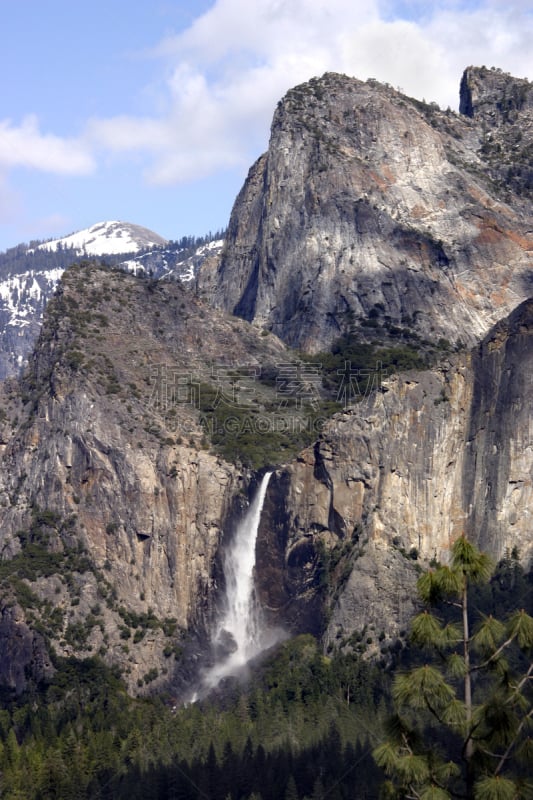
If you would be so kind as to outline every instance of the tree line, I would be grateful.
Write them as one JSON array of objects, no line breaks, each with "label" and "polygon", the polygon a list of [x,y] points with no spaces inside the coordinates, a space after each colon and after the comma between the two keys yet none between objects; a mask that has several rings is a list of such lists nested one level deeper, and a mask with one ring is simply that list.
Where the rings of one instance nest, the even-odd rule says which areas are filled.
[{"label": "tree line", "polygon": [[422,573],[418,582],[422,611],[413,621],[409,645],[388,652],[381,663],[370,662],[348,648],[326,657],[315,639],[307,634],[285,642],[256,669],[248,684],[229,680],[205,701],[176,709],[171,695],[133,699],[126,693],[119,674],[97,659],[55,661],[56,673],[47,683],[31,684],[22,696],[2,690],[0,717],[0,795],[9,800],[120,798],[209,798],[221,800],[303,800],[393,797],[426,800],[509,800],[531,796],[533,693],[533,609],[531,576],[525,574],[515,553],[509,554],[496,567],[466,539],[460,538],[454,545],[451,564]]}]

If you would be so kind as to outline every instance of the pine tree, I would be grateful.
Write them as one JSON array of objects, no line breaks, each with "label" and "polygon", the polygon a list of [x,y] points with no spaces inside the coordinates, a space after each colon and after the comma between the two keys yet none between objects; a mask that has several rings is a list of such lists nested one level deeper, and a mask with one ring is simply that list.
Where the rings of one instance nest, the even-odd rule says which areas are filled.
[{"label": "pine tree", "polygon": [[287,784],[284,796],[285,800],[299,800],[299,796],[298,791],[294,777],[291,773],[290,775]]},{"label": "pine tree", "polygon": [[[488,583],[492,570],[490,559],[463,536],[453,544],[451,564],[423,574],[418,581],[418,593],[427,608],[412,621],[411,641],[425,649],[428,657],[424,664],[396,677],[392,688],[396,712],[389,722],[388,739],[373,751],[375,760],[390,778],[387,787],[392,797],[411,797],[423,800],[446,800],[453,797],[481,800],[511,800],[525,796],[533,787],[526,787],[524,764],[533,757],[533,620],[524,610],[513,611],[503,622],[492,616],[482,616],[473,631],[470,592],[472,585]],[[451,621],[444,621],[431,611],[436,606],[453,611]]]}]

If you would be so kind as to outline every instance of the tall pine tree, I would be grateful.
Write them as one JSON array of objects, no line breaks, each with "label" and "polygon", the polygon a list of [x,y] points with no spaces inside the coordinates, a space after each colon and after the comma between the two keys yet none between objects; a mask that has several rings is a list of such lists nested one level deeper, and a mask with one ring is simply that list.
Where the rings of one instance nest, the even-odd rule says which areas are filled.
[{"label": "tall pine tree", "polygon": [[[424,649],[427,659],[422,665],[396,677],[393,688],[396,712],[389,722],[388,739],[373,751],[375,760],[391,779],[386,786],[390,797],[408,797],[423,800],[445,800],[455,797],[479,800],[509,800],[529,796],[533,788],[526,783],[533,755],[533,618],[523,610],[514,611],[503,620],[480,615],[474,628],[470,600],[472,585],[489,582],[492,569],[490,559],[463,536],[453,544],[451,564],[421,575],[417,591],[427,608],[412,621],[411,641]],[[442,620],[432,611],[437,605],[450,620]]]}]

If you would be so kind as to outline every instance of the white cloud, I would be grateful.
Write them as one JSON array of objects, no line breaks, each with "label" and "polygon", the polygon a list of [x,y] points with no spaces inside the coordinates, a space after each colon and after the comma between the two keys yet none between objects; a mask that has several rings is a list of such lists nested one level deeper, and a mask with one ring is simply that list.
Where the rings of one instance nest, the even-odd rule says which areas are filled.
[{"label": "white cloud", "polygon": [[347,73],[362,79],[373,77],[400,87],[408,94],[457,108],[460,77],[464,68],[471,64],[498,66],[521,77],[529,58],[532,23],[525,1],[482,0],[478,3],[450,0],[429,4],[414,0],[404,0],[401,6],[404,19],[398,19],[398,4],[383,0],[276,0],[219,0],[180,35],[163,40],[156,55],[166,60],[168,71],[165,89],[167,110],[154,119],[127,117],[91,121],[89,139],[106,150],[116,153],[139,151],[149,158],[145,177],[155,184],[171,184],[202,177],[236,164],[247,165],[266,147],[269,126],[277,100],[292,86],[329,70]]},{"label": "white cloud", "polygon": [[440,41],[446,49],[446,63],[449,69],[461,70],[468,65],[498,67],[518,77],[533,77],[533,63],[531,45],[533,34],[533,14],[530,6],[529,13],[521,10],[521,3],[514,2],[504,3],[497,1],[480,4],[478,8],[458,14],[445,9],[430,21],[425,32],[430,41]]},{"label": "white cloud", "polygon": [[87,141],[95,142],[103,149],[111,152],[122,153],[133,151],[155,151],[170,146],[170,127],[167,119],[160,120],[147,118],[131,117],[122,115],[108,119],[89,121],[86,132]]},{"label": "white cloud", "polygon": [[41,133],[37,119],[29,115],[18,128],[8,121],[0,122],[0,169],[21,166],[62,175],[85,175],[96,169],[96,159],[133,161],[133,169],[142,169],[148,183],[170,185],[202,178],[236,165],[244,169],[266,148],[270,123],[277,102],[291,86],[328,71],[342,72],[364,80],[370,76],[400,87],[408,94],[457,108],[461,71],[470,64],[496,66],[523,77],[531,66],[530,45],[533,35],[529,0],[439,0],[430,4],[418,0],[218,0],[181,33],[163,40],[153,54],[162,61],[161,86],[151,88],[159,101],[157,111],[140,116],[121,115],[88,121],[83,138],[72,139]]},{"label": "white cloud", "polygon": [[28,115],[19,127],[15,127],[9,120],[0,121],[0,164],[2,168],[24,167],[61,175],[87,175],[95,169],[95,163],[85,144],[75,140],[63,138],[50,134],[44,134],[40,132],[37,118],[33,115]]}]

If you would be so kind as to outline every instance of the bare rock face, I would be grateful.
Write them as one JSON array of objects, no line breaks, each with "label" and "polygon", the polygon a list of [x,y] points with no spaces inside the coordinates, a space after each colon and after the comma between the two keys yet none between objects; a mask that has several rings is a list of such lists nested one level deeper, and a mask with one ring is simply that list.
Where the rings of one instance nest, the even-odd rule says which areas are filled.
[{"label": "bare rock face", "polygon": [[[530,207],[526,158],[531,142],[531,86],[498,72],[468,69],[462,82],[461,116],[407,98],[386,86],[330,74],[291,90],[276,109],[269,151],[256,162],[236,202],[222,255],[204,260],[195,294],[177,283],[144,280],[88,263],[68,270],[51,305],[28,371],[21,383],[0,386],[0,684],[22,692],[28,675],[38,680],[53,669],[49,653],[83,658],[94,654],[120,667],[131,691],[145,692],[179,680],[181,654],[207,632],[220,594],[220,552],[228,537],[227,521],[236,516],[255,477],[211,451],[195,401],[218,370],[293,364],[296,357],[282,341],[311,352],[327,348],[342,332],[361,333],[379,311],[383,335],[404,324],[422,339],[470,343],[431,371],[390,374],[373,394],[328,420],[315,444],[273,471],[265,501],[257,545],[257,587],[268,617],[293,632],[310,631],[322,637],[326,647],[348,646],[377,652],[401,634],[413,612],[418,563],[447,560],[452,541],[464,531],[496,559],[516,546],[525,565],[531,564],[533,320]],[[517,131],[523,131],[523,143],[513,151]],[[267,410],[267,394],[255,404]]]},{"label": "bare rock face", "polygon": [[473,386],[463,465],[463,506],[468,516],[468,532],[478,540],[480,545],[498,558],[507,550],[516,546],[525,564],[530,565],[533,561],[533,541],[531,535],[531,522],[533,503],[533,440],[532,436],[533,358],[533,300],[530,299],[497,325],[472,355]]},{"label": "bare rock face", "polygon": [[206,306],[179,284],[136,279],[120,272],[85,264],[64,273],[59,295],[49,304],[43,332],[20,391],[5,387],[0,496],[3,511],[0,523],[1,587],[4,606],[19,608],[18,647],[7,649],[0,675],[10,675],[8,652],[18,664],[12,682],[19,690],[33,644],[28,629],[37,623],[58,655],[84,657],[96,654],[121,667],[132,691],[144,691],[169,681],[191,633],[200,637],[210,624],[216,595],[216,559],[224,523],[236,495],[246,485],[243,471],[208,450],[191,392],[215,364],[221,365],[262,363],[266,359],[283,360],[284,347],[273,337],[258,337],[246,323],[225,317]]},{"label": "bare rock face", "polygon": [[[432,339],[443,337],[472,344],[481,339],[495,322],[531,293],[531,241],[530,209],[507,185],[504,175],[496,185],[492,162],[483,150],[486,140],[473,89],[472,77],[463,80],[463,107],[469,116],[440,111],[437,106],[420,103],[374,81],[361,82],[345,76],[328,74],[290,90],[275,111],[268,152],[255,163],[234,206],[225,246],[214,282],[212,269],[205,275],[205,287],[212,295],[214,304],[275,333],[289,344],[311,352],[327,348],[335,338],[380,307],[393,325],[409,320],[421,336]],[[526,98],[506,125],[518,136],[524,126],[523,148],[531,147],[531,132],[527,124],[531,85],[509,78],[509,85]],[[509,148],[510,167],[515,152]]]},{"label": "bare rock face", "polygon": [[464,71],[460,88],[460,112],[474,120],[481,132],[481,145],[480,152],[492,178],[497,184],[505,187],[508,193],[511,189],[516,196],[530,202],[533,196],[533,165],[531,156],[533,137],[533,85],[526,79],[520,79],[496,69],[469,67]]},{"label": "bare rock face", "polygon": [[470,66],[464,71],[460,86],[460,113],[472,118],[483,118],[490,127],[497,127],[503,124],[516,122],[524,111],[533,111],[533,87],[527,79],[516,78],[497,69],[478,68]]},{"label": "bare rock face", "polygon": [[290,627],[315,631],[321,622],[316,612],[321,597],[329,611],[324,622],[326,643],[337,644],[366,629],[396,637],[414,612],[416,562],[447,561],[452,542],[463,532],[497,560],[516,547],[526,567],[533,559],[531,524],[533,461],[532,423],[533,369],[533,301],[529,300],[500,322],[471,354],[456,356],[442,369],[394,376],[383,383],[381,391],[329,422],[316,445],[270,480],[268,513],[260,533],[260,552],[271,556],[259,588],[274,619],[285,619]]},{"label": "bare rock face", "polygon": [[19,694],[26,686],[27,678],[30,674],[37,682],[53,675],[53,669],[45,643],[42,636],[28,626],[23,609],[16,604],[11,605],[2,603],[2,608],[0,614],[0,685]]}]

